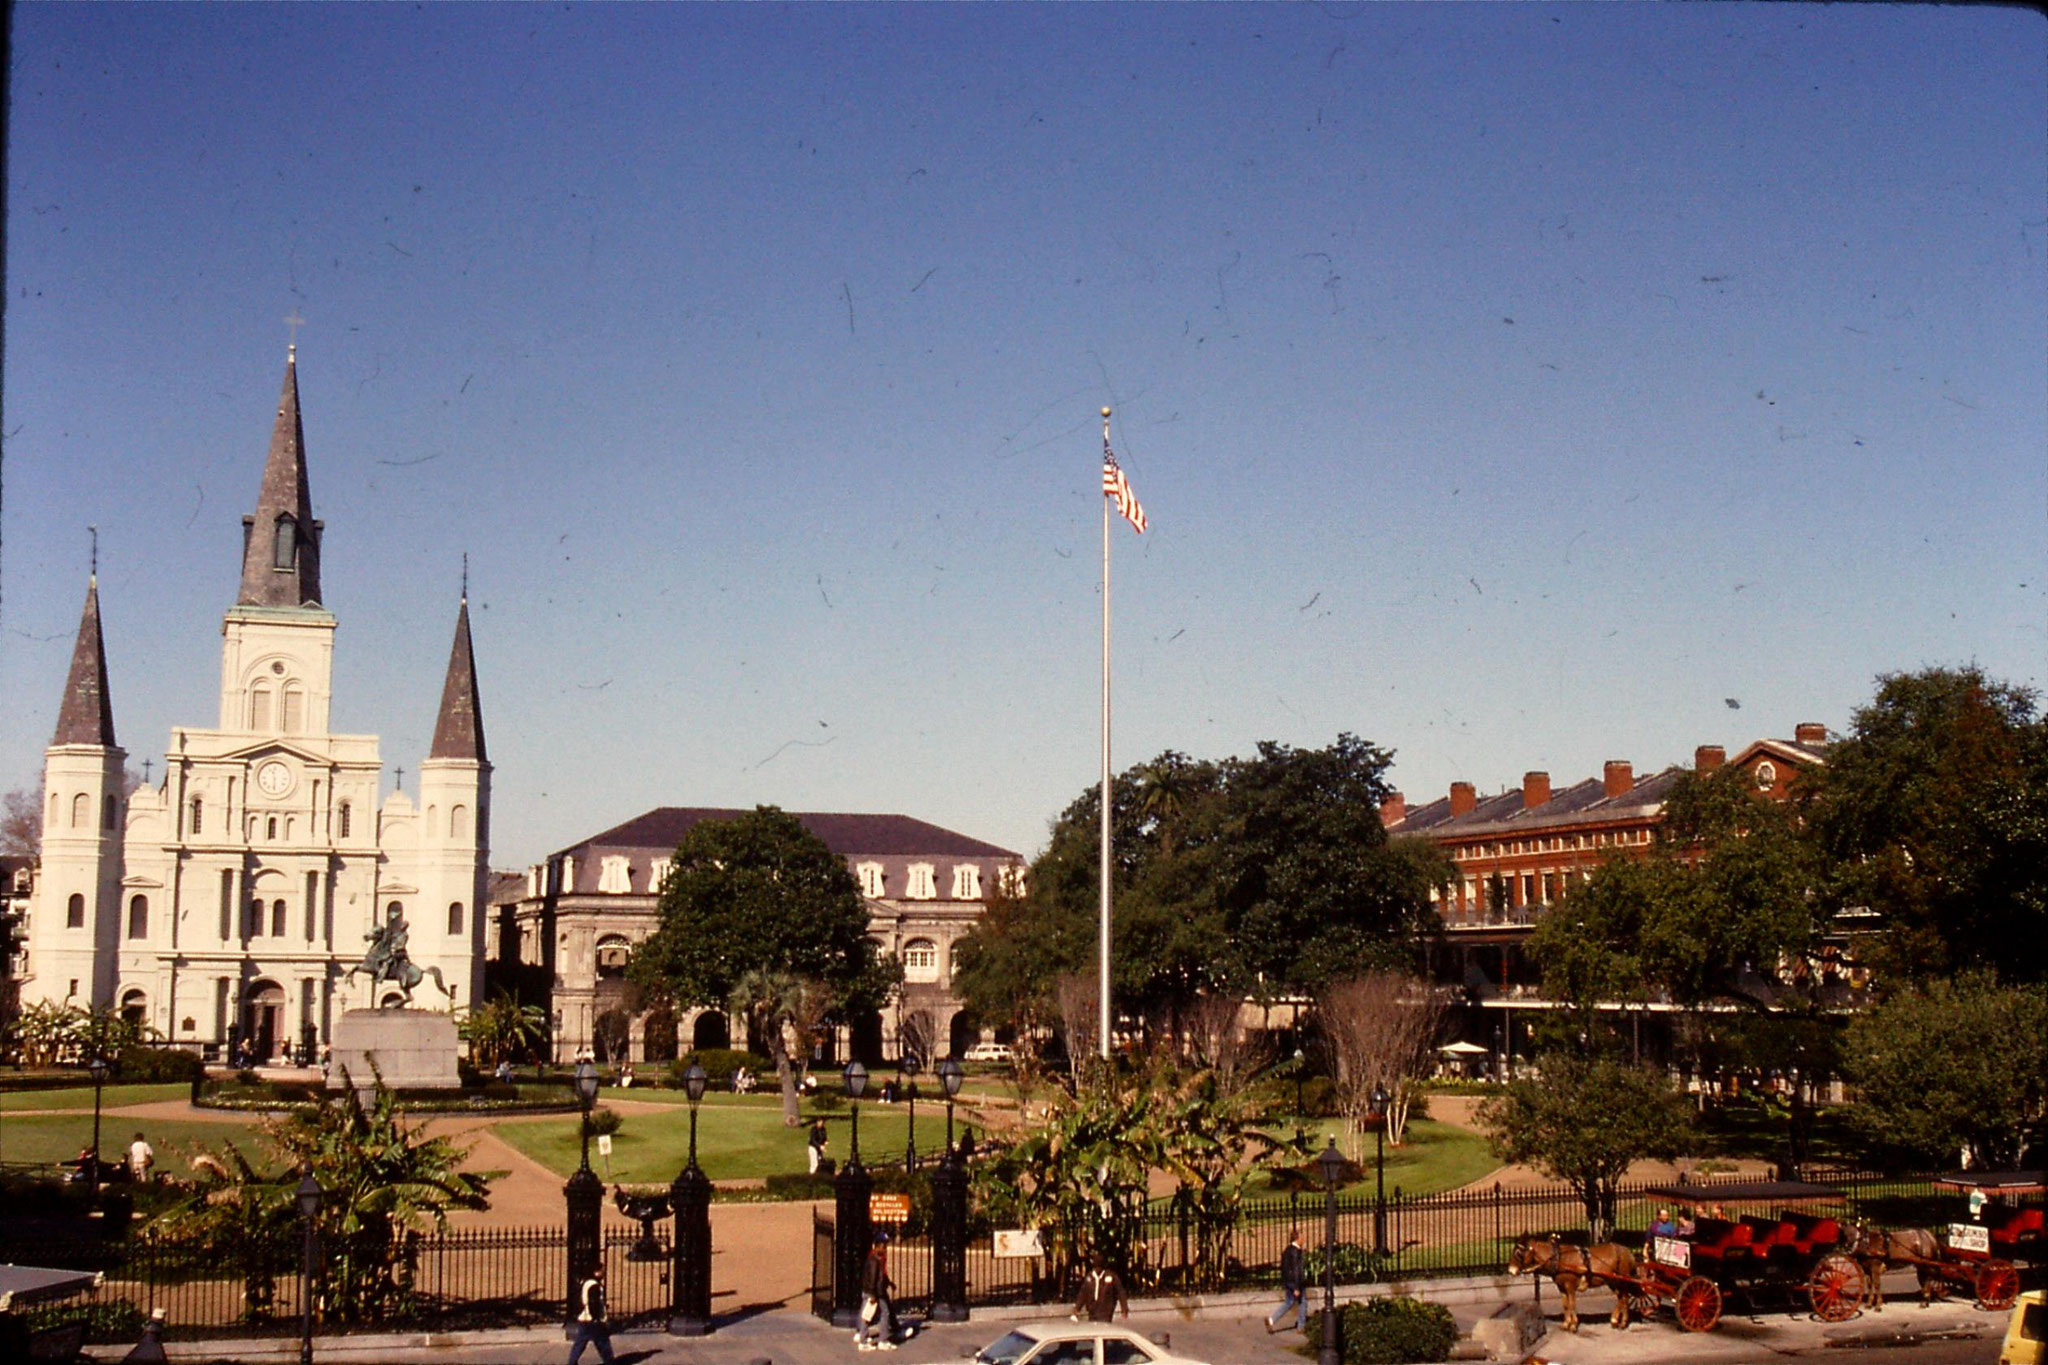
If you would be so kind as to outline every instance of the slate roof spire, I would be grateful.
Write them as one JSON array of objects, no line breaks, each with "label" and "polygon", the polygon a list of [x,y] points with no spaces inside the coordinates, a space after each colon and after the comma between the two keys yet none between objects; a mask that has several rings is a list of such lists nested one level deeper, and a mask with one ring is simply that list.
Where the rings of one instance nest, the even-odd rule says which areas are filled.
[{"label": "slate roof spire", "polygon": [[453,643],[429,757],[487,761],[484,727],[481,712],[465,590],[460,604]]},{"label": "slate roof spire", "polygon": [[90,580],[52,744],[116,747],[116,742],[99,610],[95,573]]},{"label": "slate roof spire", "polygon": [[244,559],[238,605],[288,607],[320,606],[319,547],[322,524],[312,518],[296,372],[294,345],[288,349],[288,360],[255,513],[244,518]]}]

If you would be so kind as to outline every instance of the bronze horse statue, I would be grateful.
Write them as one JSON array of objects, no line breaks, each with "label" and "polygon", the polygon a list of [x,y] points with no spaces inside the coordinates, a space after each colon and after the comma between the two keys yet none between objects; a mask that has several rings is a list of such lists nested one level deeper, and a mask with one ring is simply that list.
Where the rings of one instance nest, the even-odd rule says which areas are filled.
[{"label": "bronze horse statue", "polygon": [[1882,1276],[1888,1269],[1912,1265],[1918,1278],[1922,1308],[1946,1290],[1946,1283],[1937,1271],[1945,1251],[1935,1233],[1927,1228],[1879,1229],[1864,1223],[1847,1230],[1837,1252],[1853,1259],[1863,1271],[1863,1291],[1859,1306],[1882,1312],[1883,1302]]},{"label": "bronze horse statue", "polygon": [[1557,1285],[1563,1302],[1563,1327],[1576,1334],[1580,1324],[1576,1304],[1580,1288],[1604,1286],[1614,1289],[1616,1302],[1609,1319],[1615,1330],[1625,1330],[1640,1286],[1634,1253],[1628,1248],[1612,1242],[1583,1247],[1561,1243],[1558,1238],[1524,1234],[1514,1245],[1507,1265],[1510,1275],[1528,1273],[1548,1277]]}]

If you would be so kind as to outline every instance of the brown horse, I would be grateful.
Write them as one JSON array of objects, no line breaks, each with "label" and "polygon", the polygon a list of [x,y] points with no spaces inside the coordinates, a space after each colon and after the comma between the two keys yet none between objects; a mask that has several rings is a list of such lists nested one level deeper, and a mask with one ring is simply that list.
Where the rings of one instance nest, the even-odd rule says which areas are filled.
[{"label": "brown horse", "polygon": [[1633,1253],[1628,1248],[1608,1242],[1586,1247],[1564,1244],[1554,1237],[1544,1238],[1526,1233],[1515,1242],[1507,1265],[1510,1275],[1529,1273],[1551,1278],[1558,1288],[1563,1302],[1563,1325],[1567,1331],[1577,1333],[1580,1323],[1575,1302],[1581,1287],[1605,1286],[1614,1290],[1616,1302],[1609,1321],[1617,1331],[1628,1327],[1631,1305],[1640,1285]]},{"label": "brown horse", "polygon": [[1882,1276],[1887,1269],[1911,1265],[1917,1274],[1923,1308],[1947,1288],[1934,1263],[1943,1259],[1943,1247],[1934,1232],[1924,1228],[1880,1230],[1863,1223],[1847,1230],[1838,1251],[1856,1261],[1863,1272],[1864,1289],[1860,1306],[1882,1312],[1883,1302]]}]

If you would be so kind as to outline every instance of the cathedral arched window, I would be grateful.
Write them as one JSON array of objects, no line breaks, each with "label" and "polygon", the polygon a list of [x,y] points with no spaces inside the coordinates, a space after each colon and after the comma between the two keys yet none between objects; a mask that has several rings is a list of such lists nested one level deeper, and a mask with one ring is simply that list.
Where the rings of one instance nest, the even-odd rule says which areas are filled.
[{"label": "cathedral arched window", "polygon": [[280,516],[276,522],[273,549],[273,568],[286,570],[293,568],[295,564],[297,541],[296,523],[292,516],[286,514]]},{"label": "cathedral arched window", "polygon": [[108,830],[116,829],[118,810],[118,799],[111,794],[107,794],[103,799],[103,827]]},{"label": "cathedral arched window", "polygon": [[351,828],[351,807],[349,802],[344,801],[339,804],[338,813],[338,838],[345,839],[350,838]]},{"label": "cathedral arched window", "polygon": [[280,898],[273,901],[272,908],[272,925],[271,932],[272,936],[282,938],[287,934],[287,915],[286,902]]},{"label": "cathedral arched window", "polygon": [[82,894],[74,893],[68,898],[66,924],[70,928],[83,928],[85,924],[85,903]]},{"label": "cathedral arched window", "polygon": [[266,732],[271,728],[272,706],[272,693],[267,685],[259,684],[252,689],[250,696],[250,730],[258,732]]},{"label": "cathedral arched window", "polygon": [[282,732],[289,734],[300,733],[304,727],[304,691],[297,683],[288,683],[282,691]]},{"label": "cathedral arched window", "polygon": [[85,828],[90,820],[90,804],[88,794],[79,793],[74,796],[72,805],[71,822],[73,828]]},{"label": "cathedral arched window", "polygon": [[275,841],[278,837],[278,820],[276,816],[267,817],[266,836],[268,840]]},{"label": "cathedral arched window", "polygon": [[451,902],[448,908],[447,923],[447,930],[450,935],[461,935],[464,931],[464,908],[462,902]]},{"label": "cathedral arched window", "polygon": [[133,939],[145,939],[148,935],[148,916],[149,908],[146,896],[139,894],[132,896],[129,906],[128,921],[128,938]]},{"label": "cathedral arched window", "polygon": [[451,808],[449,833],[452,838],[466,838],[469,834],[469,811],[465,804],[456,804]]},{"label": "cathedral arched window", "polygon": [[202,831],[203,799],[196,796],[190,800],[190,816],[189,833],[195,835]]}]

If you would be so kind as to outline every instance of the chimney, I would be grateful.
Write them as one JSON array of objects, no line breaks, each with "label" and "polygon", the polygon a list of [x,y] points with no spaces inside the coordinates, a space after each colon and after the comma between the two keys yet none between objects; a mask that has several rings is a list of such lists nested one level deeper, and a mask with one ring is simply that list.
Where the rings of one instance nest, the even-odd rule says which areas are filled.
[{"label": "chimney", "polygon": [[1449,796],[1451,815],[1457,817],[1470,813],[1476,807],[1476,789],[1471,782],[1454,782],[1450,788]]},{"label": "chimney", "polygon": [[1404,795],[1400,792],[1396,791],[1386,796],[1380,803],[1379,812],[1383,828],[1391,827],[1400,823],[1405,819],[1407,812]]},{"label": "chimney", "polygon": [[1614,798],[1625,794],[1632,789],[1634,782],[1631,762],[1624,760],[1610,760],[1605,763],[1604,774],[1604,793],[1607,798]]},{"label": "chimney", "polygon": [[1695,772],[1702,774],[1715,770],[1724,765],[1726,761],[1725,749],[1718,745],[1699,745],[1695,752]]},{"label": "chimney", "polygon": [[1525,809],[1532,809],[1548,802],[1551,797],[1550,779],[1547,772],[1537,771],[1525,772],[1523,784],[1523,797]]},{"label": "chimney", "polygon": [[1803,722],[1795,726],[1795,742],[1804,745],[1827,745],[1827,728],[1823,723]]}]

